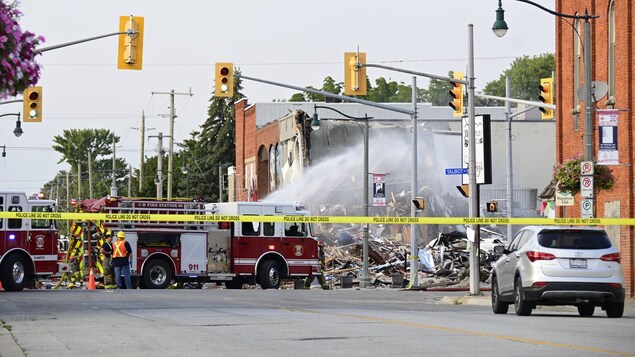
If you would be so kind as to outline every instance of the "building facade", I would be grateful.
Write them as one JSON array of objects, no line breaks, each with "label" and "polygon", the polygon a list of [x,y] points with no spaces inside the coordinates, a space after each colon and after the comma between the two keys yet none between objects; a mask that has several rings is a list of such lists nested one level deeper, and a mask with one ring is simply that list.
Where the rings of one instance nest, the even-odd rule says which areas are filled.
[{"label": "building facade", "polygon": [[[635,3],[630,0],[556,0],[556,11],[565,14],[582,16],[586,14],[599,16],[590,20],[590,48],[584,48],[585,19],[567,19],[556,17],[556,115],[557,119],[556,136],[556,159],[559,164],[584,153],[585,113],[584,92],[580,90],[587,80],[592,80],[596,91],[590,120],[593,137],[593,158],[596,163],[603,161],[604,130],[600,127],[602,110],[615,109],[617,117],[617,134],[614,139],[609,135],[610,147],[616,157],[610,167],[615,178],[615,187],[611,190],[596,191],[594,198],[594,218],[635,218],[635,149],[634,126],[635,70],[633,66],[635,27]],[[635,258],[633,249],[634,225],[606,226],[610,237],[621,252],[628,296],[634,296],[635,278],[634,274]],[[575,197],[576,206],[565,209],[559,208],[558,217],[581,217],[582,209],[580,204],[582,198],[579,193]],[[585,78],[584,51],[591,51],[591,78]],[[604,91],[602,83],[607,83]]]}]

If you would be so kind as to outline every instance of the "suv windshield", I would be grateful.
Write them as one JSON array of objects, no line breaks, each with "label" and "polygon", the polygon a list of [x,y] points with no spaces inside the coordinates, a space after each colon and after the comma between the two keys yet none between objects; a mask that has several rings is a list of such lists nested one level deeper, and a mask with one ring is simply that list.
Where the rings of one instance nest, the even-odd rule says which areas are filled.
[{"label": "suv windshield", "polygon": [[605,249],[611,247],[611,243],[605,231],[597,231],[573,229],[562,230],[564,229],[552,230],[547,229],[542,231],[538,235],[538,242],[542,247],[561,249]]}]

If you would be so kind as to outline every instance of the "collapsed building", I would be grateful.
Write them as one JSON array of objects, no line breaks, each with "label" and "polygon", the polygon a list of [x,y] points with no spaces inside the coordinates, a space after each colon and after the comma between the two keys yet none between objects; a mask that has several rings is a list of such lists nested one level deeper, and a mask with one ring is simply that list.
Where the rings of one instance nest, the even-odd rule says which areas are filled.
[{"label": "collapsed building", "polygon": [[[460,121],[453,118],[451,108],[418,104],[417,192],[411,194],[411,120],[407,115],[351,103],[261,103],[249,105],[244,98],[236,103],[236,172],[235,192],[229,196],[237,200],[300,201],[309,207],[313,215],[334,216],[364,216],[365,203],[373,193],[364,191],[363,180],[366,173],[361,165],[364,160],[364,142],[368,147],[369,173],[385,174],[385,205],[368,207],[369,216],[410,216],[412,212],[411,196],[424,197],[426,205],[423,215],[433,217],[468,217],[468,202],[455,187],[461,183],[460,176],[444,176],[444,168],[462,167]],[[412,234],[410,225],[370,225],[369,258],[373,283],[382,283],[391,280],[393,274],[406,274]],[[513,166],[517,172],[514,189],[514,212],[516,216],[529,217],[537,215],[537,191],[551,181],[551,171],[555,158],[552,149],[543,147],[545,160],[535,161],[535,146],[513,148],[516,162],[532,162],[529,168],[519,165]],[[327,258],[331,262],[329,274],[335,278],[350,273],[356,277],[361,269],[362,226],[353,224],[325,224],[317,226],[318,237],[327,243]],[[492,184],[480,187],[480,206],[493,199],[501,200],[498,216],[506,216],[505,194],[506,163],[503,159],[506,127],[504,107],[483,107],[476,110],[492,117]],[[540,142],[547,146],[552,145],[555,128],[552,122],[523,121],[521,116],[515,130],[517,143]],[[372,117],[367,141],[359,122],[342,120],[337,114],[320,112],[320,130],[311,129],[312,114],[317,111],[314,104],[327,105],[354,117]],[[445,234],[466,231],[463,226],[420,225],[416,231],[419,250]],[[465,277],[460,258],[453,258],[449,275],[437,268],[416,267],[424,279],[432,276],[449,280],[445,284],[456,283]],[[442,267],[447,259],[442,256],[438,262]],[[408,108],[412,104],[397,104]]]}]

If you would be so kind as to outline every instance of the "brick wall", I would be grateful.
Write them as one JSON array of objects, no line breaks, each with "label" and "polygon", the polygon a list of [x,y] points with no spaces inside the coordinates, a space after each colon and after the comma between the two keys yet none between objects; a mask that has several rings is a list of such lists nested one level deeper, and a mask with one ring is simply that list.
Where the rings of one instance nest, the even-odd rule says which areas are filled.
[{"label": "brick wall", "polygon": [[[605,217],[605,203],[619,201],[621,218],[635,218],[635,157],[634,118],[635,70],[633,66],[634,6],[632,1],[614,1],[615,7],[616,50],[615,71],[615,109],[626,109],[619,112],[618,139],[619,161],[632,166],[612,166],[613,173],[616,178],[616,185],[613,190],[596,193],[595,201],[596,217]],[[574,33],[571,25],[562,19],[556,19],[556,105],[557,131],[556,135],[557,161],[561,162],[583,152],[585,103],[574,103],[574,69]],[[610,0],[556,0],[556,11],[565,14],[584,14],[587,9],[589,14],[601,16],[596,19],[591,19],[591,32],[592,80],[608,82],[608,48],[609,10]],[[635,297],[635,259],[633,249],[634,226],[620,226],[619,238],[628,296]],[[579,203],[581,199],[579,194],[576,198],[577,205],[566,210],[567,217],[579,217],[581,213]],[[599,142],[598,137],[597,118],[593,117],[594,155],[597,155]],[[574,116],[570,111],[578,104],[580,104],[579,130],[574,130]],[[596,104],[598,108],[607,108],[607,97],[603,97]],[[580,72],[580,84],[584,86],[584,62],[582,61]],[[584,20],[581,20],[580,35],[583,41],[584,31]],[[563,209],[558,214],[563,215]]]}]

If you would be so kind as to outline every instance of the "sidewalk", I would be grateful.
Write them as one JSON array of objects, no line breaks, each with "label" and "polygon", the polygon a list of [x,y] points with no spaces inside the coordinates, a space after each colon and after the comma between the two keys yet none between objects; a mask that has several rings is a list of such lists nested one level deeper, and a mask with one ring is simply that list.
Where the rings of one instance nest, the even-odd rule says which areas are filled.
[{"label": "sidewalk", "polygon": [[[491,306],[491,292],[483,292],[483,295],[479,296],[444,296],[441,303],[453,305],[468,305]],[[574,306],[537,306],[538,310],[552,311],[573,312],[577,313],[577,308]],[[625,301],[624,316],[635,317],[635,298],[626,298]],[[601,309],[596,309],[596,313],[601,312]]]},{"label": "sidewalk", "polygon": [[15,341],[11,333],[7,330],[5,326],[0,326],[0,355],[3,357],[24,357],[25,355],[22,350]]}]

